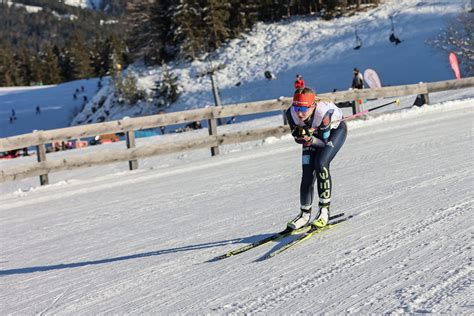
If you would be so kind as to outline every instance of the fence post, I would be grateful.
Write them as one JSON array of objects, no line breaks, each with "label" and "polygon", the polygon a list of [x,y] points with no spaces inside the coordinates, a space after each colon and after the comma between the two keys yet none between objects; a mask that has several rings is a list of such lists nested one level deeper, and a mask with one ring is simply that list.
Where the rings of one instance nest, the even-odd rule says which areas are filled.
[{"label": "fence post", "polygon": [[429,95],[428,93],[424,94],[423,93],[424,100],[425,98],[425,102],[428,106],[430,104]]},{"label": "fence post", "polygon": [[284,125],[288,125],[288,122],[286,114],[286,110],[284,110],[282,111],[283,115],[283,123]]},{"label": "fence post", "polygon": [[364,109],[364,107],[363,102],[360,102],[361,99],[357,97],[354,102],[355,102],[355,112],[357,112],[353,114],[355,114],[363,111]]},{"label": "fence post", "polygon": [[[217,136],[217,122],[215,118],[214,117],[213,111],[211,117],[208,121],[208,125],[209,135],[212,136],[214,135]],[[219,147],[217,146],[213,147],[211,147],[211,156],[214,156],[219,154]]]},{"label": "fence post", "polygon": [[[127,148],[135,148],[135,135],[133,130],[131,131],[127,131],[126,134],[126,142]],[[129,161],[129,168],[130,170],[134,170],[138,169],[138,161],[136,160],[133,160]]]},{"label": "fence post", "polygon": [[[216,84],[214,76],[214,71],[212,71],[210,72],[210,76],[212,88],[216,108],[221,106],[221,103],[219,91]],[[223,125],[224,122],[225,121],[220,118],[219,117],[217,121],[218,125]]]},{"label": "fence post", "polygon": [[[46,151],[45,144],[40,144],[36,146],[37,156],[37,161],[39,162],[46,161]],[[49,183],[49,178],[47,172],[46,174],[40,175],[40,185],[48,185]]]}]

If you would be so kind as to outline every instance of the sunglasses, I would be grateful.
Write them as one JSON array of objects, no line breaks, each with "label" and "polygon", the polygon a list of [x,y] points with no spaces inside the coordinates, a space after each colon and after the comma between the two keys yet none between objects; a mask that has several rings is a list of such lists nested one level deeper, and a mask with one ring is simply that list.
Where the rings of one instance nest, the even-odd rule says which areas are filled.
[{"label": "sunglasses", "polygon": [[309,107],[301,106],[296,106],[294,105],[292,106],[295,111],[298,112],[302,112],[304,113],[308,111],[309,109]]}]

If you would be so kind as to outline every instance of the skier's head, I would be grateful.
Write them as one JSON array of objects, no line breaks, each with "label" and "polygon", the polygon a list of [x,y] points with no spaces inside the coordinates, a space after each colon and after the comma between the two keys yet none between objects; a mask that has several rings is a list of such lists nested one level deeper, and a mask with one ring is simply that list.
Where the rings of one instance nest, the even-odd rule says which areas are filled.
[{"label": "skier's head", "polygon": [[296,112],[299,118],[303,120],[309,117],[314,112],[316,98],[316,94],[311,88],[305,87],[306,88],[297,89],[294,94],[292,106],[294,111]]}]

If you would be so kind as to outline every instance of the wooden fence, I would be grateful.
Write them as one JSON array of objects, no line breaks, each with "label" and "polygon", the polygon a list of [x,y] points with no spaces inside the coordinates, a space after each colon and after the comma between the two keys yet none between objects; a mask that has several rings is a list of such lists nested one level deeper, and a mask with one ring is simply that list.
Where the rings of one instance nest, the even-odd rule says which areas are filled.
[{"label": "wooden fence", "polygon": [[[279,137],[289,132],[289,128],[284,125],[272,128],[267,128],[222,134],[218,134],[217,127],[217,119],[236,116],[284,110],[291,105],[291,98],[279,98],[281,99],[227,105],[219,107],[211,107],[194,110],[155,115],[59,129],[35,132],[6,138],[0,138],[0,152],[33,146],[37,146],[37,153],[38,163],[32,163],[1,170],[0,183],[14,180],[18,180],[34,176],[40,176],[41,185],[48,183],[48,173],[124,161],[128,161],[131,170],[138,168],[138,159],[152,156],[179,152],[203,148],[210,148],[212,156],[218,154],[220,145],[237,143],[261,139],[271,136]],[[429,93],[464,88],[474,87],[474,76],[459,80],[454,80],[370,89],[342,91],[318,95],[336,102],[350,101],[368,98],[381,98],[423,94],[429,104]],[[46,154],[45,145],[56,140],[69,140],[111,133],[125,133],[127,148],[115,150],[111,152],[103,153],[99,150],[92,155],[88,154],[52,160],[46,160]],[[209,135],[196,139],[170,143],[150,145],[143,147],[135,147],[134,131],[203,120],[208,120]],[[362,110],[358,104],[357,112]]]}]

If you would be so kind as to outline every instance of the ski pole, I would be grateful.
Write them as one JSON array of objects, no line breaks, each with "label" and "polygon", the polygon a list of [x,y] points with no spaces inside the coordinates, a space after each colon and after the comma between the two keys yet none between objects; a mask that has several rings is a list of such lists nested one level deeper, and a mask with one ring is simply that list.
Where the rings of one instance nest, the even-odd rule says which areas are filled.
[{"label": "ski pole", "polygon": [[398,106],[400,103],[400,99],[396,99],[396,100],[390,102],[373,108],[368,110],[365,110],[349,116],[343,118],[343,119],[337,121],[339,122],[349,120],[366,114],[370,112],[371,111],[378,109],[391,104],[396,103]]},{"label": "ski pole", "polygon": [[400,99],[396,99],[396,100],[390,102],[379,106],[373,108],[368,110],[369,112],[375,110],[386,106],[391,104],[396,103],[398,105],[400,105]]},{"label": "ski pole", "polygon": [[356,113],[356,114],[345,117],[342,119],[338,120],[338,122],[349,120],[366,114],[370,111],[368,110],[364,110],[364,111]]}]

